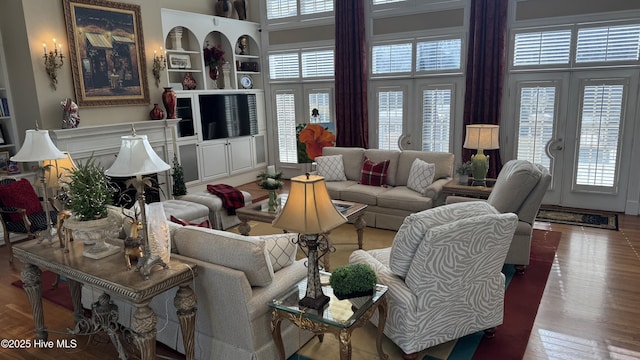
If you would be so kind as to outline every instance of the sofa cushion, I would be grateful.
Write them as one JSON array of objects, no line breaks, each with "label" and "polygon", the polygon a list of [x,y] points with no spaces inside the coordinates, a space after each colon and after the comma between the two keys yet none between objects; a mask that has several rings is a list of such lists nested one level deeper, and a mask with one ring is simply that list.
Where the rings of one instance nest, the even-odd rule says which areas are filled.
[{"label": "sofa cushion", "polygon": [[499,212],[491,205],[483,201],[472,201],[452,204],[429,209],[407,216],[404,221],[393,240],[390,259],[390,267],[393,273],[403,278],[407,275],[414,256],[427,231],[433,227],[445,224],[461,219],[487,214],[498,214]]},{"label": "sofa cushion", "polygon": [[493,189],[500,191],[492,191],[487,201],[499,211],[503,213],[510,212],[517,213],[526,197],[530,194],[532,190],[537,184],[542,176],[542,172],[532,163],[528,161],[514,160],[507,162],[500,172]]},{"label": "sofa cushion", "polygon": [[360,182],[359,183],[363,185],[380,186],[386,185],[387,174],[390,160],[384,160],[380,162],[375,163],[366,157],[365,158],[362,167]]},{"label": "sofa cushion", "polygon": [[364,149],[356,147],[324,147],[322,151],[323,151],[323,156],[332,155],[343,155],[343,162],[345,170],[345,174],[348,180],[357,181],[360,179],[362,165],[364,157]]},{"label": "sofa cushion", "polygon": [[346,181],[347,179],[345,173],[343,159],[343,154],[338,155],[324,156],[319,156],[314,159],[317,165],[317,171],[318,175],[323,176],[327,182],[332,181]]},{"label": "sofa cushion", "polygon": [[409,177],[409,173],[415,159],[417,158],[429,163],[435,164],[434,182],[435,181],[442,178],[452,177],[454,168],[454,156],[452,153],[438,152],[427,152],[412,150],[403,150],[399,156],[397,171],[396,173],[395,186],[406,185]]},{"label": "sofa cushion", "polygon": [[298,234],[292,233],[288,233],[286,234],[278,234],[263,236],[259,237],[266,242],[265,243],[274,272],[276,272],[285,267],[290,265],[295,261],[297,250],[297,243],[292,242],[297,238]]},{"label": "sofa cushion", "polygon": [[384,208],[405,210],[413,212],[419,212],[433,207],[433,199],[425,196],[418,196],[415,191],[412,190],[405,186],[397,186],[379,194],[377,198],[377,205]]},{"label": "sofa cushion", "polygon": [[346,201],[356,202],[365,204],[370,205],[377,205],[377,200],[380,194],[387,191],[393,189],[379,186],[372,186],[359,184],[355,184],[342,190],[340,199]]},{"label": "sofa cushion", "polygon": [[[42,205],[32,185],[28,180],[24,178],[7,184],[0,185],[0,201],[4,207],[12,207],[25,209],[27,215],[32,215],[43,211]],[[10,216],[12,221],[22,221],[22,216],[19,214],[11,214]]]},{"label": "sofa cushion", "polygon": [[273,268],[266,249],[265,241],[257,237],[245,236],[219,230],[188,226],[176,230],[174,234],[175,242],[179,254],[203,261],[232,268],[244,272],[249,283],[253,286],[265,286],[271,284],[274,275]]},{"label": "sofa cushion", "polygon": [[334,182],[326,182],[325,184],[328,192],[331,199],[343,199],[342,196],[342,191],[357,183],[356,181],[346,180],[348,181]]},{"label": "sofa cushion", "polygon": [[433,181],[434,176],[435,172],[435,164],[431,164],[424,161],[418,158],[416,158],[413,163],[410,170],[407,185],[408,188],[417,192],[424,196],[427,188]]},{"label": "sofa cushion", "polygon": [[[385,160],[389,160],[388,171],[388,175],[386,179],[386,184],[393,186],[397,186],[396,179],[396,173],[398,168],[398,164],[399,158],[401,152],[397,150],[366,149],[364,153],[364,157],[370,160],[375,163],[381,162]],[[348,166],[345,161],[345,167]]]}]

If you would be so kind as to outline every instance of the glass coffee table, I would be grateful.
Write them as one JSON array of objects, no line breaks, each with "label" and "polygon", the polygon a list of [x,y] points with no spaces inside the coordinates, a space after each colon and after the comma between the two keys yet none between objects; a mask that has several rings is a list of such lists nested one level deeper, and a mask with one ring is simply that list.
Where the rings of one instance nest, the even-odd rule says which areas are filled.
[{"label": "glass coffee table", "polygon": [[351,335],[354,330],[365,325],[377,309],[379,316],[376,341],[377,352],[380,359],[389,359],[382,349],[382,341],[387,312],[387,301],[386,296],[387,286],[378,284],[373,295],[351,299],[339,300],[333,293],[331,286],[323,284],[328,281],[329,273],[321,272],[322,286],[324,294],[330,297],[330,301],[322,310],[318,310],[302,308],[298,305],[298,301],[305,296],[307,279],[304,279],[268,304],[272,311],[272,335],[280,354],[280,359],[285,360],[284,346],[281,335],[281,320],[289,320],[296,326],[302,329],[310,331],[319,336],[321,342],[325,333],[333,333],[340,344],[340,360],[346,360],[351,359],[352,348],[351,341]]},{"label": "glass coffee table", "polygon": [[[277,211],[273,212],[268,211],[268,198],[251,205],[236,210],[236,214],[240,221],[238,229],[241,234],[246,236],[250,234],[251,229],[250,220],[267,223],[272,223],[279,213]],[[338,208],[347,219],[352,222],[357,234],[358,244],[358,248],[362,249],[364,231],[366,223],[363,217],[366,209],[368,205],[364,204],[339,200],[332,200],[333,204]],[[330,251],[322,257],[325,270],[330,271]],[[330,239],[329,232],[326,236]]]}]

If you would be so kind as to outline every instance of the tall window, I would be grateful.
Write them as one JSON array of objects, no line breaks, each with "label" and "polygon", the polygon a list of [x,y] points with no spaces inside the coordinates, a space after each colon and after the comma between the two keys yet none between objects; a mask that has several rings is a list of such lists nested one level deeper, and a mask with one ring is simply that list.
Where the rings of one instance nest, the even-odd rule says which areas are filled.
[{"label": "tall window", "polygon": [[387,91],[378,93],[378,149],[399,150],[398,141],[403,132],[403,91]]},{"label": "tall window", "polygon": [[296,110],[295,97],[293,93],[279,93],[275,95],[276,109],[276,119],[278,130],[279,156],[281,162],[286,162],[297,163],[297,154],[296,123]]},{"label": "tall window", "polygon": [[450,130],[452,122],[452,102],[452,89],[439,89],[428,89],[423,91],[422,106],[422,151],[450,152]]},{"label": "tall window", "polygon": [[553,131],[556,101],[556,87],[531,86],[527,86],[520,89],[519,130],[517,158],[526,160],[544,165],[548,170],[550,167],[550,158],[546,155],[545,148],[547,143],[552,139]]}]

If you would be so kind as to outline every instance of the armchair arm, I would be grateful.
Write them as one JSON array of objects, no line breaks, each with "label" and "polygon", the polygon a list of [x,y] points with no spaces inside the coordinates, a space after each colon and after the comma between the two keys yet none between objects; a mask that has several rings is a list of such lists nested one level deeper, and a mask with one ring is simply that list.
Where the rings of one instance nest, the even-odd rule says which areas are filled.
[{"label": "armchair arm", "polygon": [[469,197],[467,197],[452,195],[453,196],[448,196],[446,199],[446,204],[450,204],[462,202],[479,201],[486,201],[485,199],[481,199]]},{"label": "armchair arm", "polygon": [[444,203],[444,198],[442,195],[442,190],[444,186],[452,179],[450,178],[442,178],[444,179],[439,179],[435,181],[427,187],[425,191],[424,196],[431,198],[433,201],[434,206]]},{"label": "armchair arm", "polygon": [[22,218],[21,220],[24,224],[28,233],[29,231],[30,233],[31,223],[26,213],[26,209],[22,208],[10,207],[0,207],[0,218],[2,221],[5,232],[7,231],[5,221],[5,217],[9,217],[14,214],[19,214]]}]

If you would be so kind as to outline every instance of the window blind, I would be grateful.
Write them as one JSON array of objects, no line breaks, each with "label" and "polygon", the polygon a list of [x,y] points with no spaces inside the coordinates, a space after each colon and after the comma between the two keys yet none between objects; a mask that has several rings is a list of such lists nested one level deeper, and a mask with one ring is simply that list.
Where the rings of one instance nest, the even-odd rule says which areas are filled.
[{"label": "window blind", "polygon": [[577,40],[576,63],[593,62],[622,61],[627,60],[639,60],[640,42],[640,25],[625,25],[620,26],[589,28],[583,28],[578,30]]},{"label": "window blind", "polygon": [[517,158],[523,160],[527,160],[544,166],[550,170],[550,159],[546,153],[546,146],[553,136],[555,109],[556,91],[556,87],[548,87],[534,86],[532,87],[523,87],[520,91],[519,122],[518,143]]},{"label": "window blind", "polygon": [[334,77],[334,50],[324,50],[322,51],[310,51],[302,53],[302,74],[303,78],[318,77]]},{"label": "window blind", "polygon": [[378,148],[388,150],[399,150],[398,143],[398,138],[402,135],[403,117],[403,97],[404,95],[402,91],[384,91],[378,93]]},{"label": "window blind", "polygon": [[374,74],[410,72],[412,68],[412,43],[403,43],[401,44],[377,45],[372,47],[372,73]]},{"label": "window blind", "polygon": [[299,78],[300,74],[299,65],[299,58],[297,53],[286,53],[284,54],[275,54],[269,55],[269,67],[270,79],[282,79]]},{"label": "window blind", "polygon": [[306,15],[333,11],[333,0],[300,0],[301,12],[302,15]]},{"label": "window blind", "polygon": [[297,16],[297,0],[267,0],[267,7],[266,5],[267,13],[267,19],[274,19],[288,17]]},{"label": "window blind", "polygon": [[416,52],[417,59],[416,62],[416,71],[434,71],[443,70],[460,69],[461,65],[461,39],[449,39],[445,40],[418,42]]},{"label": "window blind", "polygon": [[295,95],[292,93],[278,93],[276,96],[276,111],[278,134],[279,158],[281,162],[297,163],[297,148],[296,129],[295,116],[296,112],[295,105]]},{"label": "window blind", "polygon": [[331,121],[330,116],[331,116],[330,99],[330,92],[313,92],[308,94],[309,105],[309,109],[314,109],[314,108],[319,110],[319,117],[316,118],[310,117],[312,123],[326,123]]},{"label": "window blind", "polygon": [[513,66],[519,66],[544,65],[555,64],[568,64],[570,57],[571,35],[571,30],[559,30],[540,32],[516,33],[514,41],[514,45]]},{"label": "window blind", "polygon": [[423,91],[422,112],[422,151],[449,152],[450,148],[449,144],[452,108],[452,89],[428,89]]}]

